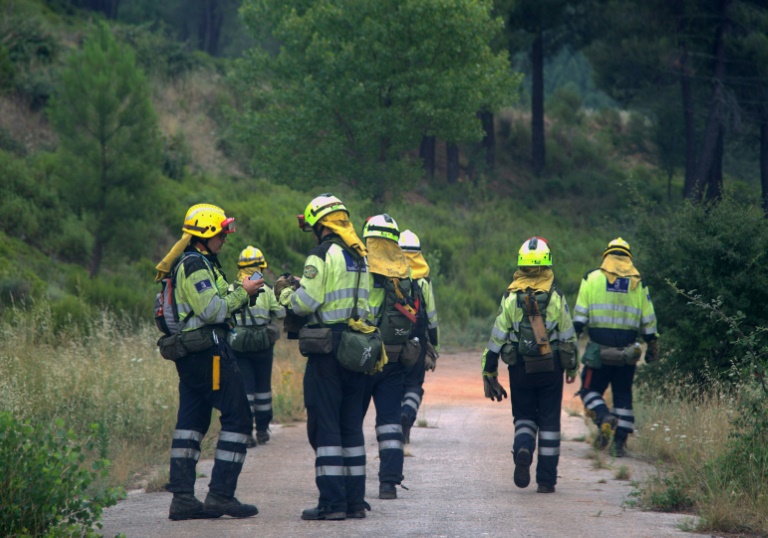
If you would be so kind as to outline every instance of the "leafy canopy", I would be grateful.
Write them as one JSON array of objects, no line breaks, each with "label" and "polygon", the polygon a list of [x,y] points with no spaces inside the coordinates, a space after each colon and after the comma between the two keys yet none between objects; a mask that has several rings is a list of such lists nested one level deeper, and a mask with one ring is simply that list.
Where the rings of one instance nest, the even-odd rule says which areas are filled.
[{"label": "leafy canopy", "polygon": [[510,72],[507,53],[494,53],[489,45],[502,28],[503,22],[490,16],[491,2],[484,0],[354,0],[292,1],[245,0],[241,11],[249,27],[257,29],[261,43],[280,43],[275,54],[263,48],[252,50],[240,64],[239,79],[248,94],[249,104],[240,124],[243,137],[253,155],[253,165],[257,172],[281,181],[307,186],[343,183],[378,197],[418,176],[418,167],[411,156],[425,133],[453,142],[479,140],[483,134],[476,113],[482,109],[495,110],[510,102],[520,80]]}]

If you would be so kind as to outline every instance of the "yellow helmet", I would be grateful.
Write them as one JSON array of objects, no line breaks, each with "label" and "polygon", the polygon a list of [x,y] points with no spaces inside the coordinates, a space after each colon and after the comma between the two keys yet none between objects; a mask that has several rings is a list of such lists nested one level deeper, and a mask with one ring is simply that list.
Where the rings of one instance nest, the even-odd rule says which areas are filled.
[{"label": "yellow helmet", "polygon": [[397,224],[394,219],[385,213],[368,218],[363,228],[363,238],[374,237],[380,237],[389,239],[397,243],[400,235],[400,234]]},{"label": "yellow helmet", "polygon": [[628,256],[632,259],[632,255],[629,243],[624,240],[620,237],[619,237],[609,242],[609,243],[603,254],[603,258],[604,257],[611,253],[618,254],[622,254]]},{"label": "yellow helmet", "polygon": [[249,245],[241,252],[237,264],[239,268],[255,267],[259,269],[266,269],[268,265],[261,250],[255,247]]},{"label": "yellow helmet", "polygon": [[399,238],[398,243],[402,250],[408,252],[421,252],[420,240],[416,234],[409,230],[404,230],[406,231],[401,232]]},{"label": "yellow helmet", "polygon": [[201,238],[210,238],[215,236],[222,232],[226,234],[235,232],[234,218],[229,218],[225,215],[224,210],[217,206],[209,204],[198,204],[189,208],[186,214],[182,228],[182,231]]},{"label": "yellow helmet", "polygon": [[550,249],[546,239],[539,237],[531,237],[524,242],[519,251],[518,258],[518,267],[543,266],[552,267],[552,258]]},{"label": "yellow helmet", "polygon": [[331,193],[324,193],[312,200],[306,207],[303,215],[298,215],[299,227],[306,232],[310,232],[320,219],[325,216],[336,211],[344,211],[349,213],[343,202]]}]

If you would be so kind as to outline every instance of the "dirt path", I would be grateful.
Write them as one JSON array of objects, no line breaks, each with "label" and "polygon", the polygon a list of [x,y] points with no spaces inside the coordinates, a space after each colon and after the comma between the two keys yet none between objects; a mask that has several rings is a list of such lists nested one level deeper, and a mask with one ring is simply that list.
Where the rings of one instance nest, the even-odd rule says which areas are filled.
[{"label": "dirt path", "polygon": [[[229,519],[170,522],[167,517],[171,494],[134,492],[116,506],[105,511],[103,534],[109,537],[121,532],[128,537],[168,537],[217,536],[228,537],[359,536],[430,536],[627,537],[692,536],[677,529],[688,516],[643,512],[623,505],[633,489],[628,481],[615,480],[613,469],[594,469],[587,443],[572,440],[587,433],[583,418],[563,415],[563,439],[556,495],[536,494],[535,484],[521,491],[512,484],[513,465],[511,451],[513,431],[509,400],[499,403],[483,399],[477,354],[454,354],[441,357],[436,371],[427,375],[425,402],[418,418],[427,420],[427,428],[413,428],[405,462],[405,489],[398,489],[398,500],[384,501],[377,499],[378,458],[372,416],[367,417],[365,427],[367,453],[368,501],[373,508],[366,519],[337,522],[306,522],[299,519],[302,509],[315,505],[317,494],[314,482],[314,455],[306,440],[304,424],[275,428],[272,442],[249,453],[239,484],[238,498],[258,505],[260,512],[256,517],[242,520]],[[629,468],[635,480],[651,470],[629,457],[618,461]],[[203,499],[207,490],[207,478],[198,479],[197,496]],[[212,461],[201,462],[197,468],[209,477]],[[566,400],[570,399],[576,385],[566,385]]]}]

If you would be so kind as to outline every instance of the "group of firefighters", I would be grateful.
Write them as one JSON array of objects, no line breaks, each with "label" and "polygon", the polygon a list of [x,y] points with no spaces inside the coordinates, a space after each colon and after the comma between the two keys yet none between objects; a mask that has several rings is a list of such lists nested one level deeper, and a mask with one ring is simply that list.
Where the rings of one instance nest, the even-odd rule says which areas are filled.
[{"label": "group of firefighters", "polygon": [[[158,342],[162,356],[174,361],[179,377],[179,409],[171,446],[169,493],[174,493],[168,517],[173,520],[254,516],[258,508],[234,497],[247,448],[270,441],[269,425],[272,418],[271,375],[274,345],[281,333],[275,322],[283,319],[288,338],[298,339],[300,352],[307,357],[303,388],[309,441],[315,453],[315,474],[319,497],[317,505],[302,512],[303,520],[340,520],[365,517],[370,507],[365,501],[366,461],[362,422],[372,399],[376,410],[375,430],[379,449],[379,499],[397,499],[396,487],[403,479],[404,450],[422,399],[425,371],[435,369],[439,348],[437,315],[428,266],[415,233],[400,228],[388,213],[367,218],[360,240],[342,201],[328,192],[313,199],[298,218],[302,230],[313,234],[318,244],[309,253],[300,278],[284,272],[270,289],[260,272],[268,267],[263,251],[249,245],[239,256],[237,280],[228,284],[218,258],[228,234],[235,231],[234,220],[210,203],[192,206],[185,215],[182,237],[158,266],[158,281],[164,280],[165,334]],[[607,246],[600,268],[586,274],[582,283],[572,319],[564,296],[554,283],[552,256],[547,239],[532,236],[520,247],[516,274],[503,297],[482,362],[485,396],[499,402],[508,395],[497,379],[499,358],[508,365],[514,425],[514,483],[521,488],[530,484],[530,467],[539,437],[536,477],[539,493],[555,492],[560,442],[560,420],[563,379],[572,384],[578,373],[577,335],[587,328],[590,342],[582,356],[582,399],[599,432],[597,442],[602,449],[609,445],[616,456],[624,456],[627,437],[633,430],[631,385],[641,350],[638,335],[647,341],[646,362],[658,357],[655,316],[648,292],[633,264],[630,246],[619,237]],[[213,407],[222,414],[208,496],[203,503],[193,495],[201,442],[209,427]],[[609,409],[602,395],[610,383],[613,393],[613,409]]]}]

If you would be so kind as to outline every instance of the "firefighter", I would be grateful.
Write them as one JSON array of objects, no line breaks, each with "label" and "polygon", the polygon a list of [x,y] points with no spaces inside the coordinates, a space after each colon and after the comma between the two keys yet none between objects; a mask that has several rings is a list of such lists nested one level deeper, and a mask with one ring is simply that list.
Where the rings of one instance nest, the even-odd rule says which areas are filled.
[{"label": "firefighter", "polygon": [[[327,193],[314,198],[299,217],[301,230],[313,233],[318,243],[309,253],[300,282],[289,275],[281,276],[274,286],[281,303],[294,314],[306,317],[308,328],[331,330],[305,331],[305,340],[299,332],[299,349],[331,349],[323,353],[309,351],[304,380],[304,393],[309,441],[315,452],[316,484],[320,493],[317,506],[303,511],[301,518],[305,520],[342,520],[348,518],[364,518],[370,507],[364,500],[366,459],[363,431],[363,404],[366,374],[345,369],[337,359],[339,341],[348,321],[356,314],[365,320],[368,315],[369,282],[365,247],[352,226],[346,206],[334,195]],[[313,333],[317,337],[311,342],[308,336]]]},{"label": "firefighter", "polygon": [[[402,354],[413,350],[413,363],[418,359],[419,347],[405,346],[412,332],[416,312],[413,308],[410,266],[398,243],[400,233],[396,222],[387,213],[370,217],[364,225],[363,235],[368,251],[371,280],[370,309],[370,322],[379,327],[389,361],[382,370],[368,377],[364,402],[364,414],[368,408],[372,398],[376,409],[376,433],[380,458],[379,481],[379,499],[397,499],[396,486],[403,480],[404,441],[401,417],[401,406],[403,395],[404,370]],[[395,308],[396,303],[405,308],[411,308],[412,320]]]},{"label": "firefighter", "polygon": [[412,273],[412,278],[419,287],[420,295],[420,307],[415,334],[419,339],[421,344],[421,350],[418,361],[415,365],[405,371],[403,398],[401,408],[401,418],[405,444],[410,442],[409,434],[414,423],[423,398],[424,392],[423,386],[426,370],[435,370],[439,349],[439,340],[438,319],[433,291],[432,283],[429,277],[429,266],[422,254],[420,241],[416,234],[409,230],[405,230],[400,235],[398,242],[410,265]]},{"label": "firefighter", "polygon": [[[580,335],[586,326],[589,339],[583,358],[582,385],[580,394],[588,414],[598,427],[597,447],[606,448],[613,434],[615,457],[625,456],[627,438],[634,430],[634,418],[632,402],[632,387],[636,364],[641,356],[641,348],[637,340],[640,335],[648,343],[644,361],[651,363],[659,357],[656,316],[649,292],[633,263],[630,245],[620,237],[611,241],[605,249],[601,267],[587,273],[582,280],[574,312],[574,327]],[[613,408],[609,410],[602,394],[610,384],[613,396]]]},{"label": "firefighter", "polygon": [[513,451],[515,467],[514,482],[517,487],[524,488],[530,484],[530,467],[538,436],[538,461],[536,471],[537,493],[554,493],[555,489],[560,449],[560,423],[564,370],[567,383],[573,383],[577,374],[576,337],[565,297],[555,285],[550,247],[542,237],[532,237],[524,242],[518,253],[518,268],[502,299],[489,342],[483,356],[483,376],[485,396],[500,401],[508,395],[497,379],[498,361],[500,357],[508,366],[515,433]]},{"label": "firefighter", "polygon": [[[236,325],[235,330],[230,333],[231,344],[237,358],[238,365],[243,375],[247,396],[251,411],[254,417],[256,434],[248,439],[248,447],[266,444],[270,439],[269,426],[273,417],[271,381],[275,342],[280,336],[279,327],[273,323],[286,317],[285,308],[279,304],[271,288],[265,284],[264,292],[259,294],[253,304],[243,307],[234,317]],[[241,282],[250,278],[256,271],[263,272],[268,266],[262,250],[249,245],[240,254],[237,265],[239,269],[237,280]]]},{"label": "firefighter", "polygon": [[[168,517],[173,520],[215,518],[224,515],[241,518],[258,514],[256,506],[240,503],[234,496],[238,480],[246,455],[246,444],[251,431],[252,420],[242,379],[233,354],[225,339],[232,313],[248,303],[264,284],[262,279],[244,282],[228,294],[228,286],[218,258],[228,234],[235,231],[234,219],[227,217],[221,208],[207,204],[197,204],[187,211],[182,228],[184,235],[158,266],[158,279],[175,271],[175,287],[173,295],[181,326],[179,353],[173,357],[179,377],[179,407],[171,447],[169,491],[174,494]],[[220,411],[221,430],[218,437],[208,494],[203,504],[194,496],[196,465],[200,455],[200,444],[210,425],[212,407]]]}]

